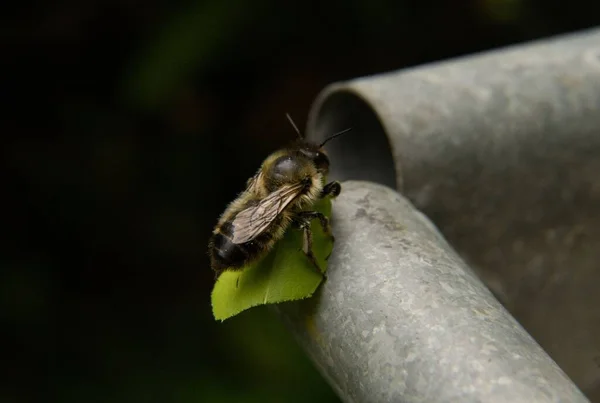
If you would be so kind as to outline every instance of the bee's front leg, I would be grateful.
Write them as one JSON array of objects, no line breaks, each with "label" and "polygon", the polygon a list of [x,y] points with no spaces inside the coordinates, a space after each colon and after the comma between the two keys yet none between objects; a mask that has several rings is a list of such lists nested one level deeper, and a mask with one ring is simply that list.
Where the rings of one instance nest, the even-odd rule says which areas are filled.
[{"label": "bee's front leg", "polygon": [[319,265],[313,252],[313,243],[312,232],[309,221],[303,229],[303,246],[302,248],[304,253],[307,257],[313,266],[317,271],[320,275],[325,276],[325,274]]},{"label": "bee's front leg", "polygon": [[311,219],[306,217],[305,218],[305,213],[311,213],[309,212],[301,212],[296,216],[294,217],[293,222],[297,227],[303,231],[303,240],[302,251],[309,260],[312,265],[321,276],[327,277],[323,271],[319,265],[313,252],[313,240],[311,226]]},{"label": "bee's front leg", "polygon": [[322,228],[324,233],[331,238],[331,242],[335,242],[335,238],[332,233],[330,224],[328,218],[323,214],[319,212],[315,211],[302,211],[298,213],[299,218],[307,222],[310,227],[310,222],[314,219],[318,219]]},{"label": "bee's front leg", "polygon": [[321,198],[330,197],[334,198],[338,196],[340,194],[341,190],[341,184],[337,181],[332,181],[324,186],[321,192],[320,197]]}]

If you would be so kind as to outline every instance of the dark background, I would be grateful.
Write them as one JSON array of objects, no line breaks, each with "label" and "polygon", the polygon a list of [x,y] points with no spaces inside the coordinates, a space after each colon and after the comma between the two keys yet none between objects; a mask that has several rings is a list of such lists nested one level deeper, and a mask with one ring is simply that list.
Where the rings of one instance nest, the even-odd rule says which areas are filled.
[{"label": "dark background", "polygon": [[213,280],[206,254],[207,238],[220,213],[270,151],[295,137],[283,114],[290,112],[302,128],[312,100],[323,87],[331,82],[382,72],[594,26],[600,22],[600,2],[544,0],[357,1],[257,1],[66,0],[51,2],[8,2],[2,12],[2,118],[1,122],[2,178],[0,316],[3,325],[1,402],[334,402],[338,400],[279,323],[263,309],[254,309],[221,324],[213,321],[209,299]]}]

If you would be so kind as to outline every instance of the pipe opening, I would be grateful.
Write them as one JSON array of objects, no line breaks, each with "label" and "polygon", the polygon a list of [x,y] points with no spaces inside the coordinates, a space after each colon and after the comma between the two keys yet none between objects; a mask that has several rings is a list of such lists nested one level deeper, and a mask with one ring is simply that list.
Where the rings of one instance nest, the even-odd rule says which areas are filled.
[{"label": "pipe opening", "polygon": [[353,92],[346,90],[334,90],[328,92],[316,102],[311,111],[307,128],[307,138],[312,141],[320,142],[335,133],[348,128],[353,128],[350,132],[328,143],[325,148],[330,157],[331,163],[329,178],[333,180],[364,180],[382,184],[395,189],[397,181],[391,149],[384,128],[377,115],[366,101]]}]

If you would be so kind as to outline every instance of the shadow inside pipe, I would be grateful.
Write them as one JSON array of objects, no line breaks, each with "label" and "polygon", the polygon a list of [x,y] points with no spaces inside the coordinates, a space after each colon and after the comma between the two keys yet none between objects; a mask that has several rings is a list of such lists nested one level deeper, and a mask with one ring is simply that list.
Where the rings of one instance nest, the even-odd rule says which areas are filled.
[{"label": "shadow inside pipe", "polygon": [[350,132],[328,143],[325,148],[330,156],[331,165],[329,178],[333,180],[367,180],[395,188],[397,184],[393,159],[390,146],[383,126],[378,117],[369,104],[353,92],[346,90],[339,90],[328,94],[323,103],[315,105],[308,123],[307,136],[310,140],[321,142],[332,134],[348,128],[353,128]]}]

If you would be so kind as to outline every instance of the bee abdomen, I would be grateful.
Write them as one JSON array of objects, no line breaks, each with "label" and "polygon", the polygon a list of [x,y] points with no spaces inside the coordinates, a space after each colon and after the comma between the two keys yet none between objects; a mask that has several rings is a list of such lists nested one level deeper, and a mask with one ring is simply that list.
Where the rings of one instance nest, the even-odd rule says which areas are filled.
[{"label": "bee abdomen", "polygon": [[240,269],[244,266],[260,256],[269,249],[272,243],[271,241],[272,237],[269,233],[263,233],[256,239],[248,242],[237,244],[232,241],[233,236],[231,223],[225,223],[213,237],[211,244],[211,266],[217,273],[227,269],[232,270]]},{"label": "bee abdomen", "polygon": [[211,264],[215,271],[221,271],[228,268],[232,269],[239,268],[248,260],[250,254],[245,244],[236,244],[231,241],[232,240],[222,233],[218,233],[214,235],[213,234],[211,256]]}]

